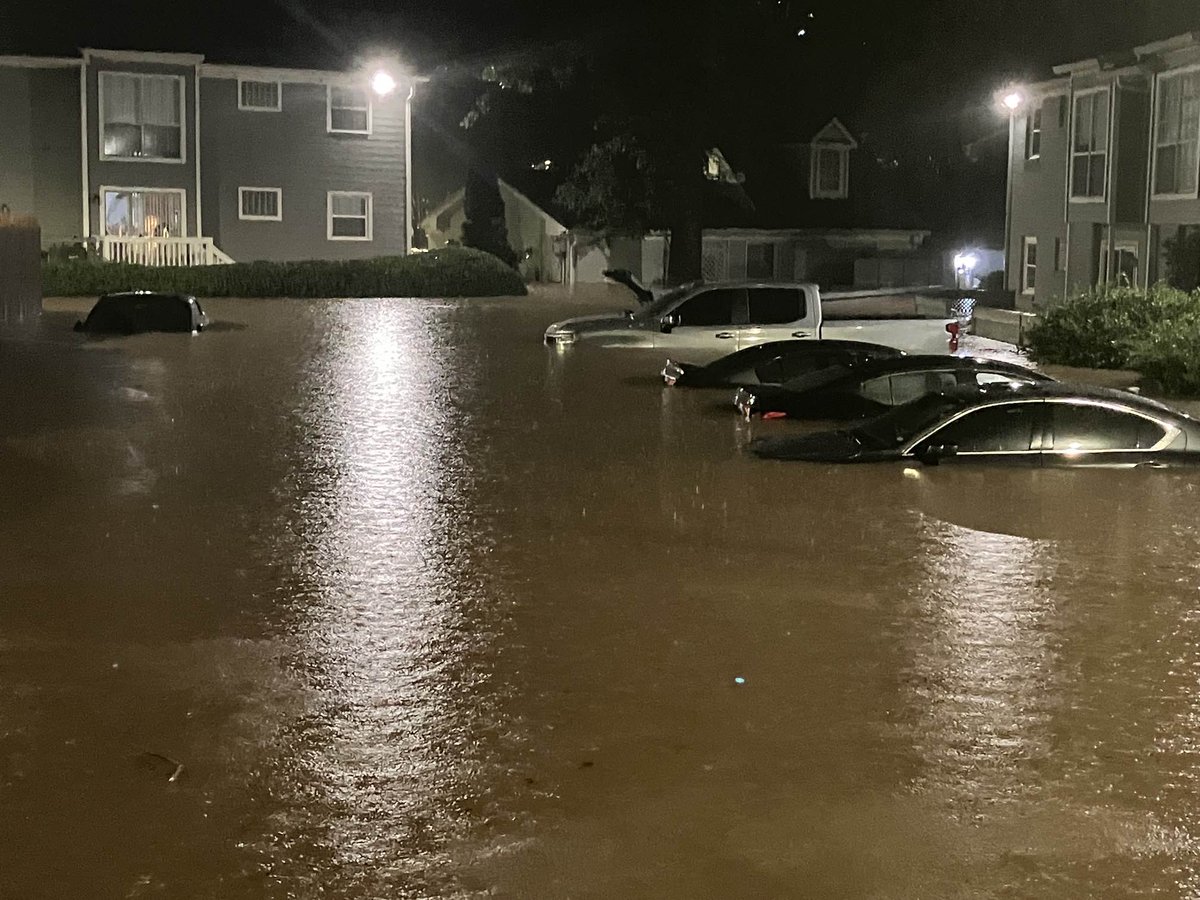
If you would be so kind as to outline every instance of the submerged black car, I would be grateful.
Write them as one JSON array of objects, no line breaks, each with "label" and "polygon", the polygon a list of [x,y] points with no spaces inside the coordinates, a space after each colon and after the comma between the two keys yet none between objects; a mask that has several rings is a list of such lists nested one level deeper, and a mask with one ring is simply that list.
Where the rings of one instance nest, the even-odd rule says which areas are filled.
[{"label": "submerged black car", "polygon": [[740,350],[706,365],[700,365],[668,360],[661,374],[667,386],[686,387],[729,387],[779,384],[813,372],[836,366],[847,368],[873,360],[904,356],[904,351],[872,343],[841,340],[784,340],[764,343]]},{"label": "submerged black car", "polygon": [[126,335],[147,332],[200,332],[210,323],[194,295],[137,291],[110,294],[101,296],[85,320],[76,323],[74,330],[91,333],[122,334]]},{"label": "submerged black car", "polygon": [[774,386],[739,388],[734,398],[734,406],[746,417],[852,420],[874,416],[928,394],[941,392],[961,386],[981,387],[990,384],[1019,385],[1053,380],[1024,366],[986,358],[939,355],[916,355],[868,362],[858,366],[829,368]]},{"label": "submerged black car", "polygon": [[957,389],[924,397],[846,430],[755,440],[751,451],[764,458],[839,463],[917,460],[927,464],[980,463],[1015,466],[1160,467],[1200,464],[1200,421],[1160,403],[1130,393],[1055,383],[1042,383],[1023,386],[996,385]]}]

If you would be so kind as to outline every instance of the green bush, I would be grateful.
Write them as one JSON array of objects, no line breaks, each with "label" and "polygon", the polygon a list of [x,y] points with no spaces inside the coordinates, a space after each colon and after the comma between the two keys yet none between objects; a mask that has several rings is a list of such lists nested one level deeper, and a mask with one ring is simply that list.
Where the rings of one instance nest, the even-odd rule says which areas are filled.
[{"label": "green bush", "polygon": [[1114,286],[1095,288],[1069,299],[1040,315],[1028,338],[1030,354],[1039,362],[1113,370],[1132,366],[1131,351],[1151,329],[1157,329],[1161,324],[1200,315],[1200,293],[1189,294],[1160,283],[1147,290]]},{"label": "green bush", "polygon": [[1200,315],[1194,312],[1188,315],[1155,323],[1130,342],[1129,364],[1147,378],[1153,380],[1162,392],[1176,396],[1200,396]]},{"label": "green bush", "polygon": [[286,297],[290,298],[524,296],[526,288],[519,274],[489,254],[466,248],[448,248],[405,256],[342,261],[258,262],[196,267],[150,267],[79,260],[67,262],[48,261],[42,270],[45,296],[92,296],[128,290],[148,290],[186,293],[204,297]]}]

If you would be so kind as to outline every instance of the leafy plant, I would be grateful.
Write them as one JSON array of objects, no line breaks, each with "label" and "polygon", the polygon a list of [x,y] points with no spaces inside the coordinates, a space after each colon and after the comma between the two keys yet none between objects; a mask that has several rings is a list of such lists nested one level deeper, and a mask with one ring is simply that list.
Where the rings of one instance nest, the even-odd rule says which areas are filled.
[{"label": "leafy plant", "polygon": [[131,290],[149,290],[186,293],[204,297],[279,297],[302,298],[364,297],[441,297],[525,295],[527,289],[518,273],[488,253],[458,246],[402,257],[380,257],[362,260],[236,263],[229,265],[190,267],[152,267],[118,264],[91,264],[85,261],[47,262],[43,267],[43,291],[45,296],[84,296]]},{"label": "leafy plant", "polygon": [[1038,361],[1065,365],[1111,369],[1131,367],[1131,349],[1147,332],[1161,324],[1200,314],[1200,293],[1189,294],[1161,283],[1147,290],[1113,286],[1094,288],[1069,299],[1040,315],[1028,338],[1031,355]]}]

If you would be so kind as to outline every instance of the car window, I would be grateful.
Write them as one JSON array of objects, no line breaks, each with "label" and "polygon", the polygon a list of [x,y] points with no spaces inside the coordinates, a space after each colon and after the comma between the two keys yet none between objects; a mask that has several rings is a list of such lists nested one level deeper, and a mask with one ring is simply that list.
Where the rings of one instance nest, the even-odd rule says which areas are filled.
[{"label": "car window", "polygon": [[930,393],[935,393],[957,387],[957,378],[953,372],[926,371],[928,372],[906,372],[891,376],[891,405],[898,405],[908,402]]},{"label": "car window", "polygon": [[1027,451],[1031,448],[1034,430],[1042,404],[1038,403],[1020,403],[992,406],[970,412],[934,433],[928,440],[928,444],[957,447],[958,453],[1007,452]]},{"label": "car window", "polygon": [[1159,425],[1138,415],[1100,406],[1059,403],[1053,403],[1052,408],[1053,450],[1059,451],[1142,450],[1151,448],[1165,436],[1165,430]]},{"label": "car window", "polygon": [[853,359],[843,352],[817,352],[815,353],[795,353],[782,357],[781,364],[783,371],[783,380],[788,381],[815,372],[834,367],[846,368]]},{"label": "car window", "polygon": [[980,386],[991,385],[1008,385],[1015,386],[1033,383],[1034,379],[992,372],[979,372],[975,374],[975,383]]},{"label": "car window", "polygon": [[866,381],[860,386],[858,391],[859,395],[867,399],[886,405],[892,405],[891,376],[884,376]]},{"label": "car window", "polygon": [[785,324],[795,322],[805,317],[806,312],[803,292],[793,288],[756,288],[749,291],[749,324],[756,325]]},{"label": "car window", "polygon": [[673,313],[679,317],[680,325],[684,327],[707,327],[733,325],[734,304],[739,292],[735,289],[714,289],[699,294],[677,307]]}]

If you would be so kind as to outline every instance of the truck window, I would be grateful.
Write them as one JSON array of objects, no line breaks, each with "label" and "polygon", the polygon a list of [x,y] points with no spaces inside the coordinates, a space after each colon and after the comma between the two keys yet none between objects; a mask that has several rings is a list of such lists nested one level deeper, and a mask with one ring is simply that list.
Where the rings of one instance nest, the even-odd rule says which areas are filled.
[{"label": "truck window", "polygon": [[757,288],[749,290],[749,324],[755,325],[788,324],[804,318],[806,313],[803,292],[793,288]]},{"label": "truck window", "polygon": [[740,292],[735,289],[715,289],[701,293],[682,304],[673,311],[679,317],[680,327],[707,327],[732,325],[735,300]]}]

